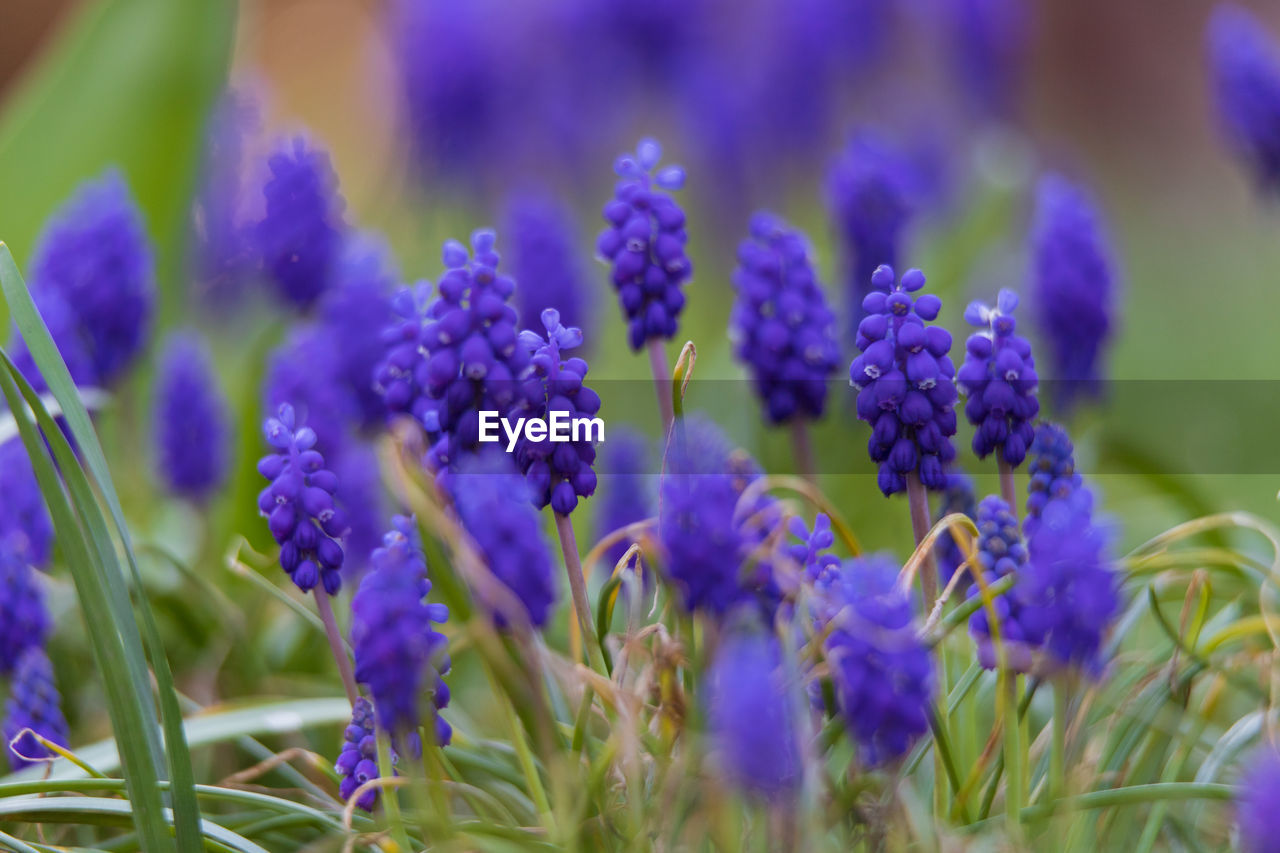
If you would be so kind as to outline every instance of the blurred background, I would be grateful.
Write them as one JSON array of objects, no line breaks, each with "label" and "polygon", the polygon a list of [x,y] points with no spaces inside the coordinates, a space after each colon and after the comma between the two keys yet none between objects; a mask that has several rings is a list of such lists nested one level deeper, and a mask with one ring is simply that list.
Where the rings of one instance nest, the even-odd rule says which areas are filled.
[{"label": "blurred background", "polygon": [[[1225,509],[1249,509],[1274,520],[1280,460],[1273,436],[1280,411],[1275,317],[1280,314],[1280,245],[1275,207],[1223,142],[1211,93],[1206,40],[1209,2],[1012,0],[467,0],[424,2],[64,2],[9,0],[0,38],[0,236],[26,265],[46,219],[85,181],[116,165],[130,183],[156,250],[160,309],[150,353],[169,329],[194,324],[208,335],[237,423],[236,473],[218,499],[202,510],[163,500],[154,477],[146,416],[154,358],[130,377],[98,420],[128,513],[142,540],[163,544],[229,596],[256,634],[250,655],[211,625],[219,616],[192,612],[190,580],[159,564],[149,567],[168,614],[185,689],[209,701],[247,689],[298,695],[320,689],[297,624],[266,618],[272,607],[224,571],[222,556],[239,533],[265,552],[270,541],[254,504],[265,364],[297,319],[268,299],[252,273],[230,284],[200,274],[192,205],[209,186],[232,187],[237,216],[259,217],[265,158],[281,138],[301,132],[329,151],[350,225],[384,235],[403,283],[439,275],[441,241],[492,223],[502,230],[514,192],[548,191],[570,214],[589,296],[582,319],[607,424],[630,422],[657,436],[646,361],[623,347],[625,327],[593,244],[613,182],[612,160],[646,134],[662,139],[666,161],[685,165],[693,278],[672,358],[686,338],[698,345],[697,379],[687,406],[708,412],[772,472],[793,471],[787,437],[766,427],[726,337],[735,249],[752,210],[766,206],[804,229],[843,328],[850,259],[831,210],[828,176],[851,139],[872,137],[909,162],[914,196],[898,264],[921,267],[945,302],[941,320],[962,340],[964,304],[1007,287],[1026,292],[1034,187],[1042,173],[1061,172],[1093,193],[1105,222],[1118,280],[1118,321],[1106,360],[1105,397],[1071,415],[1082,469],[1096,482],[1132,546],[1187,518]],[[907,554],[910,538],[905,502],[881,497],[841,367],[826,419],[816,427],[820,482],[868,545]],[[973,461],[962,424],[961,460],[986,491],[994,490],[994,465]],[[1280,31],[1280,8],[1250,5],[1273,32]],[[589,501],[578,537],[591,542]],[[855,352],[844,335],[844,365]],[[79,643],[71,629],[56,642]]]}]

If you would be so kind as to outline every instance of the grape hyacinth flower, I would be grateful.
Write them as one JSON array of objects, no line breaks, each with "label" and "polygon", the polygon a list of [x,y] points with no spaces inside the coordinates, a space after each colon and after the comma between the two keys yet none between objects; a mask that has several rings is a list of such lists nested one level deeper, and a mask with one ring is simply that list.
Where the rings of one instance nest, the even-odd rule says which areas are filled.
[{"label": "grape hyacinth flower", "polygon": [[265,273],[275,284],[282,299],[300,309],[310,308],[330,287],[341,248],[345,226],[343,219],[344,201],[338,193],[337,179],[327,153],[303,137],[297,137],[279,145],[268,160],[269,178],[262,188],[266,211],[254,230]]},{"label": "grape hyacinth flower", "polygon": [[[493,576],[510,590],[523,607],[532,626],[539,629],[546,624],[556,600],[553,565],[547,540],[542,531],[538,516],[529,499],[527,485],[512,465],[510,456],[499,451],[477,455],[467,462],[449,482],[459,520],[474,542]],[[496,602],[486,602],[493,610],[494,622],[502,629],[509,625],[508,616],[496,608]]]},{"label": "grape hyacinth flower", "polygon": [[748,367],[770,423],[777,424],[800,419],[819,419],[825,408],[827,381],[836,370],[840,352],[834,334],[834,315],[829,308],[809,256],[809,248],[802,234],[771,214],[760,211],[751,218],[750,237],[738,245],[738,267],[733,279],[737,297],[730,320],[735,356]]},{"label": "grape hyacinth flower", "polygon": [[905,231],[914,213],[917,177],[910,158],[876,133],[864,130],[854,135],[826,176],[828,205],[846,254],[848,271],[847,293],[850,328],[855,330],[868,311],[864,305],[865,297],[875,288],[871,281],[879,266],[895,267],[898,263]]},{"label": "grape hyacinth flower", "polygon": [[[657,478],[652,463],[649,442],[639,433],[620,426],[611,428],[608,441],[602,445],[600,464],[603,486],[598,499],[597,536],[602,537],[616,530],[651,517],[655,515],[654,491]],[[616,543],[604,552],[600,571],[611,573],[630,545],[626,540]]]},{"label": "grape hyacinth flower", "polygon": [[1066,413],[1081,394],[1096,394],[1103,352],[1111,334],[1115,307],[1115,267],[1112,253],[1097,205],[1083,190],[1058,175],[1043,177],[1038,186],[1032,232],[1033,296],[1037,322],[1045,338],[1055,379],[1050,388],[1056,408]]},{"label": "grape hyacinth flower", "polygon": [[1026,75],[1022,66],[1029,34],[1029,4],[1024,0],[948,0],[945,31],[950,35],[952,60],[958,78],[968,99],[985,118],[1006,119],[1013,113],[1018,92],[1016,88]]},{"label": "grape hyacinth flower", "polygon": [[45,567],[52,557],[54,530],[28,455],[22,441],[16,437],[0,444],[0,550],[36,567]]},{"label": "grape hyacinth flower", "polygon": [[1251,12],[1235,3],[1222,3],[1214,9],[1207,32],[1210,68],[1218,115],[1227,141],[1250,170],[1263,191],[1273,192],[1280,188],[1280,45]]},{"label": "grape hyacinth flower", "polygon": [[206,344],[195,333],[181,332],[171,335],[165,344],[159,359],[153,414],[158,473],[167,490],[173,494],[201,503],[211,497],[227,478],[230,436],[226,400],[219,387]]},{"label": "grape hyacinth flower", "polygon": [[[1004,500],[996,496],[987,496],[979,504],[977,514],[978,539],[975,571],[981,571],[986,584],[990,585],[1011,574],[1021,579],[1028,560],[1028,552],[1019,529],[1018,521]],[[1035,641],[1035,633],[1023,624],[1023,604],[1015,589],[995,598],[992,605],[999,619],[1000,638],[1008,655],[1009,665],[1016,671],[1026,672],[1031,670],[1030,644]],[[970,632],[978,643],[978,658],[984,667],[995,668],[998,658],[992,640],[986,607],[974,611],[969,621]],[[969,597],[976,597],[980,588],[976,583],[970,587]]]},{"label": "grape hyacinth flower", "polygon": [[0,674],[12,674],[26,649],[42,646],[51,629],[50,618],[45,606],[43,592],[37,578],[37,570],[30,566],[20,553],[6,550],[0,552]]},{"label": "grape hyacinth flower", "polygon": [[60,707],[60,697],[55,684],[52,665],[42,647],[37,645],[28,648],[18,660],[13,673],[6,709],[3,732],[6,743],[12,743],[7,750],[10,767],[15,771],[31,765],[41,758],[54,756],[28,733],[19,737],[19,733],[28,730],[61,747],[69,745],[68,727]]},{"label": "grape hyacinth flower", "polygon": [[156,292],[154,262],[142,216],[121,175],[114,169],[99,179],[83,184],[50,221],[40,239],[31,266],[32,294],[78,383],[112,386],[142,351],[151,328]]},{"label": "grape hyacinth flower", "polygon": [[802,568],[806,581],[815,582],[829,570],[839,565],[840,561],[830,550],[834,545],[835,538],[829,517],[823,513],[818,513],[815,518],[812,530],[807,527],[803,519],[797,515],[788,521],[788,532],[800,543],[787,545],[787,554]]},{"label": "grape hyacinth flower", "polygon": [[[420,282],[412,287],[401,287],[391,298],[391,318],[380,334],[383,355],[373,371],[373,384],[389,415],[408,414],[425,430],[429,422],[438,426],[437,403],[427,395],[427,360],[422,353],[421,338],[432,302],[432,289],[429,282]],[[439,436],[433,431],[427,434],[432,441]]]},{"label": "grape hyacinth flower", "polygon": [[996,307],[992,308],[980,302],[971,303],[966,310],[964,319],[981,330],[970,336],[966,344],[966,358],[957,375],[958,383],[967,396],[965,414],[976,430],[971,447],[980,460],[996,451],[1002,464],[1014,469],[1022,463],[1034,436],[1033,422],[1040,409],[1036,394],[1038,379],[1030,346],[1026,339],[1016,333],[1016,323],[1013,313],[1019,302],[1014,291],[1000,290]]},{"label": "grape hyacinth flower", "polygon": [[[954,470],[947,472],[945,489],[941,490],[942,497],[935,519],[937,521],[951,514],[962,514],[972,519],[976,518],[976,500],[972,480],[965,474],[959,471]],[[939,538],[935,547],[939,576],[942,583],[947,584],[966,559],[965,554],[954,538],[948,533]],[[971,577],[967,572],[965,578],[958,582],[960,590],[968,587],[971,581]]]},{"label": "grape hyacinth flower", "polygon": [[[583,384],[588,368],[586,361],[577,357],[562,360],[562,351],[578,348],[583,342],[582,330],[563,326],[558,311],[549,307],[540,314],[547,337],[528,330],[520,332],[520,342],[530,353],[534,375],[541,381],[543,401],[534,404],[531,415],[549,421],[554,413],[564,412],[569,424],[580,418],[594,418],[602,404],[597,393]],[[534,441],[524,434],[516,448],[517,461],[526,478],[534,505],[541,508],[550,504],[556,513],[566,516],[576,508],[579,498],[592,496],[598,483],[592,466],[596,456],[595,444],[588,429],[576,438],[568,442]]]},{"label": "grape hyacinth flower", "polygon": [[448,609],[442,604],[425,602],[431,587],[415,521],[412,517],[396,516],[380,547],[373,552],[370,571],[365,575],[353,600],[352,644],[355,652],[355,680],[369,686],[377,713],[378,725],[398,738],[408,738],[411,753],[420,723],[419,698],[425,685],[430,688],[433,719],[431,726],[439,746],[449,743],[452,729],[437,713],[448,704],[449,692],[441,677],[450,669],[446,637],[433,626],[447,621]]},{"label": "grape hyacinth flower", "polygon": [[783,663],[777,639],[758,629],[738,628],[729,635],[718,650],[710,672],[709,725],[719,761],[728,778],[736,787],[772,802],[784,802],[793,797],[804,782],[795,704],[789,686],[790,678]]},{"label": "grape hyacinth flower", "polygon": [[264,425],[264,435],[272,450],[258,462],[258,470],[270,483],[259,495],[258,508],[267,519],[271,534],[280,547],[280,564],[300,590],[307,593],[320,583],[328,595],[336,594],[341,585],[340,570],[345,559],[340,539],[347,529],[346,515],[333,503],[339,480],[326,467],[322,456],[315,448],[316,432],[298,422],[292,406],[285,404],[280,407],[277,417],[269,418]]},{"label": "grape hyacinth flower", "polygon": [[246,138],[258,130],[260,123],[258,104],[252,93],[228,87],[222,94],[210,116],[205,135],[199,187],[192,208],[193,280],[199,287],[203,303],[218,308],[226,308],[239,297],[255,263],[254,250],[250,234],[242,218],[245,164],[244,159]]},{"label": "grape hyacinth flower", "polygon": [[1084,489],[1082,479],[1075,467],[1074,448],[1070,438],[1064,429],[1056,424],[1045,423],[1037,426],[1031,448],[1028,472],[1030,476],[1026,505],[1027,518],[1024,523],[1024,531],[1029,536],[1033,534],[1047,506],[1054,501],[1068,499],[1080,492],[1087,498],[1091,493]]},{"label": "grape hyacinth flower", "polygon": [[915,473],[926,488],[941,489],[946,485],[945,465],[956,455],[950,439],[956,432],[954,368],[950,358],[951,336],[943,327],[925,325],[936,318],[941,307],[940,299],[933,294],[910,295],[924,288],[925,276],[917,269],[908,270],[897,283],[893,268],[881,265],[871,278],[873,290],[862,303],[867,315],[859,325],[856,343],[861,353],[850,365],[850,384],[858,390],[856,410],[859,418],[872,426],[873,432],[867,448],[873,461],[880,463],[878,483],[885,496],[906,490],[909,477]]},{"label": "grape hyacinth flower", "polygon": [[[339,795],[343,801],[348,801],[363,784],[379,777],[374,708],[367,699],[359,696],[353,706],[351,720],[344,732],[343,744],[334,768],[342,778],[339,784]],[[373,788],[362,794],[356,805],[367,812],[371,811],[379,796],[379,789]]]},{"label": "grape hyacinth flower", "polygon": [[615,171],[620,179],[616,184],[614,198],[604,207],[603,214],[607,224],[597,240],[597,251],[612,267],[611,278],[628,325],[628,338],[631,348],[638,352],[651,340],[673,338],[677,331],[679,315],[686,303],[682,288],[692,274],[692,266],[685,252],[687,239],[684,211],[668,192],[681,189],[685,180],[684,170],[678,166],[667,166],[655,171],[663,150],[655,139],[643,139],[634,155],[623,155],[615,162]]},{"label": "grape hyacinth flower", "polygon": [[519,284],[515,296],[521,325],[531,328],[544,309],[555,308],[559,313],[567,327],[584,327],[592,316],[592,290],[587,286],[586,275],[579,261],[580,253],[577,244],[578,228],[570,209],[549,192],[531,190],[513,194],[506,203],[504,232],[511,247],[509,254],[514,278]]},{"label": "grape hyacinth flower", "polygon": [[1241,849],[1247,853],[1274,853],[1280,828],[1277,822],[1280,815],[1280,754],[1272,744],[1265,743],[1259,746],[1247,764],[1237,786],[1237,819],[1240,830]]},{"label": "grape hyacinth flower", "polygon": [[900,758],[929,727],[928,716],[936,685],[929,653],[917,635],[912,601],[908,590],[897,583],[898,566],[882,555],[850,560],[826,570],[815,586],[815,629],[826,636],[822,647],[829,667],[838,708],[867,765],[878,765]]},{"label": "grape hyacinth flower", "polygon": [[663,569],[670,583],[679,591],[683,606],[690,611],[706,611],[721,619],[742,603],[754,602],[770,620],[781,598],[771,562],[755,551],[781,520],[781,511],[775,500],[763,494],[748,506],[738,506],[745,488],[761,476],[757,463],[740,451],[735,451],[713,422],[700,418],[685,418],[683,438],[672,446],[660,490],[659,537],[663,552]]},{"label": "grape hyacinth flower", "polygon": [[[74,383],[81,388],[92,387],[100,384],[96,368],[79,330],[79,319],[62,295],[52,289],[32,287],[33,300]],[[43,393],[49,389],[24,341],[18,333],[15,324],[12,347],[14,364],[36,391]]]}]

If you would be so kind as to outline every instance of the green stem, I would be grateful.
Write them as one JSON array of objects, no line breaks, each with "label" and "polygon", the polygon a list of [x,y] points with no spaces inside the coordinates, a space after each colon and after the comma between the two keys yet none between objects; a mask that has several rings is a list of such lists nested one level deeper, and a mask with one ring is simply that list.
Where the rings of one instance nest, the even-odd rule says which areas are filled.
[{"label": "green stem", "polygon": [[1020,723],[1017,711],[1019,702],[1017,673],[1007,670],[1002,670],[1002,677],[1005,702],[1004,729],[1004,753],[1006,773],[1006,813],[1010,831],[1014,838],[1019,836],[1022,805],[1023,767],[1020,739]]},{"label": "green stem", "polygon": [[332,609],[329,596],[321,584],[313,589],[317,609],[327,637],[331,651],[337,664],[348,700],[354,706],[359,695],[354,676],[351,659],[348,655]]},{"label": "green stem", "polygon": [[646,344],[659,410],[662,420],[664,438],[669,435],[674,418],[674,408],[672,382],[672,376],[662,338],[651,338]]},{"label": "green stem", "polygon": [[573,527],[569,516],[556,512],[554,518],[570,587],[572,600],[588,661],[599,672],[605,672],[603,651],[600,640],[596,634],[591,617],[591,611],[585,585],[585,581]]},{"label": "green stem", "polygon": [[[415,849],[410,843],[401,813],[397,791],[390,786],[381,790],[381,798],[392,836],[401,849],[407,851]],[[379,774],[380,778],[393,779],[396,773],[391,758],[391,751],[388,735],[380,731],[377,735],[377,743]]]},{"label": "green stem", "polygon": [[798,472],[809,484],[816,484],[816,466],[814,458],[812,445],[809,434],[807,420],[797,417],[791,422],[791,434],[794,457]]},{"label": "green stem", "polygon": [[1010,511],[1016,519],[1019,515],[1013,467],[1006,461],[1002,449],[997,451],[1000,488],[1002,497],[1009,507]]}]

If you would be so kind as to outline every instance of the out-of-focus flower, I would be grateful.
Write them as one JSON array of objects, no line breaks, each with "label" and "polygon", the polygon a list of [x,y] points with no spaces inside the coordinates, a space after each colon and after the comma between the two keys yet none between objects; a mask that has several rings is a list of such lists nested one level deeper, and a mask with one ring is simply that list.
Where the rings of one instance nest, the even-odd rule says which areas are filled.
[{"label": "out-of-focus flower", "polygon": [[275,284],[282,299],[300,309],[310,308],[330,287],[341,250],[346,226],[343,219],[344,201],[338,193],[338,182],[327,153],[303,137],[296,137],[279,145],[267,161],[270,176],[262,188],[265,199],[265,214],[255,227],[255,236],[265,272]]},{"label": "out-of-focus flower", "polygon": [[[427,394],[427,361],[421,342],[432,301],[431,283],[426,281],[398,289],[391,299],[391,318],[380,334],[383,352],[373,371],[374,388],[378,392],[389,415],[408,414],[425,430],[429,420],[438,427],[437,402]],[[434,441],[436,434],[428,433]]]},{"label": "out-of-focus flower", "polygon": [[[340,797],[347,802],[361,785],[379,776],[374,709],[366,698],[358,697],[353,707],[351,720],[345,730],[342,747],[334,769],[342,777],[339,786]],[[363,793],[356,805],[367,812],[371,811],[379,796],[379,790],[375,787]]]},{"label": "out-of-focus flower", "polygon": [[827,381],[837,370],[839,351],[834,334],[834,319],[812,265],[805,237],[769,213],[757,213],[750,222],[751,237],[740,244],[734,282],[737,298],[730,321],[736,357],[748,366],[769,421],[776,424],[796,419],[820,419],[825,408]]},{"label": "out-of-focus flower", "polygon": [[[967,516],[973,520],[976,516],[976,501],[972,481],[965,473],[951,469],[946,476],[946,486],[941,491],[942,497],[937,510],[935,521],[939,520],[948,515],[959,513]],[[935,548],[940,580],[944,585],[949,583],[954,573],[965,561],[964,552],[948,532],[939,538]],[[967,588],[971,580],[971,575],[967,575],[960,583],[960,589]]]},{"label": "out-of-focus flower", "polygon": [[1235,3],[1222,3],[1214,9],[1207,31],[1210,65],[1219,117],[1228,142],[1251,171],[1263,190],[1273,192],[1280,187],[1280,46],[1253,14]]},{"label": "out-of-focus flower", "polygon": [[68,747],[68,727],[60,707],[60,697],[55,684],[52,665],[42,647],[37,645],[25,650],[17,662],[12,678],[3,727],[5,742],[9,745],[6,751],[11,769],[16,771],[35,763],[26,759],[52,757],[52,753],[29,734],[18,735],[28,729],[48,741],[63,747]]},{"label": "out-of-focus flower", "polygon": [[1013,313],[1018,304],[1018,297],[1013,291],[1001,289],[995,309],[977,301],[970,304],[965,313],[965,319],[980,330],[971,335],[966,344],[966,358],[957,375],[957,382],[967,395],[965,414],[976,429],[972,444],[973,451],[980,459],[997,450],[1003,460],[1015,468],[1021,464],[1034,436],[1033,422],[1040,409],[1036,391],[1039,383],[1029,342],[1016,333],[1016,323]]},{"label": "out-of-focus flower", "polygon": [[[977,567],[988,585],[1012,574],[1021,579],[1029,556],[1016,519],[1006,502],[997,496],[987,496],[979,503],[977,515],[979,538],[977,549]],[[1006,593],[995,598],[992,605],[999,620],[998,625],[1001,643],[1005,644],[1009,664],[1014,670],[1026,672],[1031,669],[1031,646],[1036,642],[1036,634],[1023,624],[1023,604],[1016,594]],[[987,611],[984,607],[974,612],[969,621],[970,631],[977,642],[979,659],[985,667],[994,668],[998,661],[998,653],[993,643]],[[979,596],[979,584],[970,586],[969,597]]]},{"label": "out-of-focus flower", "polygon": [[532,329],[544,310],[551,307],[557,310],[566,326],[582,328],[588,324],[592,316],[593,299],[580,258],[577,224],[569,207],[546,190],[526,190],[509,195],[506,204],[504,233],[511,248],[508,253],[517,288],[515,295],[520,324]]},{"label": "out-of-focus flower", "polygon": [[159,359],[153,411],[158,473],[165,486],[171,493],[199,502],[207,500],[226,479],[230,447],[230,438],[226,400],[219,387],[206,345],[195,333],[186,332],[172,334],[165,344]]},{"label": "out-of-focus flower", "polygon": [[[597,536],[602,537],[625,526],[656,515],[654,496],[657,478],[651,455],[650,443],[640,434],[623,426],[610,427],[608,439],[601,448],[600,470],[603,487],[597,500],[596,526]],[[601,571],[611,572],[630,546],[626,540],[613,544],[604,554],[601,563]]]},{"label": "out-of-focus flower", "polygon": [[1068,410],[1080,394],[1096,394],[1103,352],[1111,334],[1116,306],[1116,274],[1113,254],[1097,206],[1083,189],[1054,174],[1043,178],[1038,185],[1032,237],[1034,310],[1049,351],[1054,381],[1050,386],[1054,404],[1062,411]]},{"label": "out-of-focus flower", "polygon": [[26,649],[43,646],[51,626],[42,591],[37,578],[37,571],[19,554],[7,550],[0,553],[0,674],[12,674]]},{"label": "out-of-focus flower", "polygon": [[315,450],[316,434],[311,428],[297,424],[293,407],[286,404],[280,407],[277,417],[269,418],[264,425],[264,435],[272,450],[258,462],[258,471],[271,483],[259,493],[258,508],[267,519],[271,535],[281,547],[279,559],[281,566],[300,589],[307,593],[320,582],[328,594],[335,595],[341,585],[340,570],[345,559],[340,540],[348,528],[345,512],[335,506],[334,495],[338,487],[338,478],[326,468],[322,455]]},{"label": "out-of-focus flower", "polygon": [[1242,848],[1247,853],[1275,853],[1280,832],[1280,754],[1273,745],[1267,743],[1259,747],[1246,767],[1237,786],[1237,819],[1240,829]]},{"label": "out-of-focus flower", "polygon": [[260,121],[258,105],[249,92],[227,88],[211,113],[205,133],[205,144],[199,187],[193,206],[192,223],[194,279],[205,304],[222,307],[238,298],[257,261],[251,236],[243,219],[245,137],[257,131]]},{"label": "out-of-focus flower", "polygon": [[684,212],[668,192],[683,187],[686,173],[679,166],[668,166],[655,170],[662,154],[661,146],[654,139],[643,139],[634,155],[623,155],[615,162],[615,171],[620,179],[616,184],[614,198],[604,207],[603,214],[608,225],[597,239],[597,251],[612,267],[611,278],[628,324],[628,339],[632,349],[638,351],[651,339],[669,339],[676,334],[679,315],[686,303],[682,288],[692,274],[692,266],[685,252],[687,237]]},{"label": "out-of-focus flower", "polygon": [[867,315],[859,325],[856,343],[861,353],[850,365],[850,384],[858,390],[856,409],[859,418],[872,426],[873,432],[867,448],[873,461],[880,463],[878,483],[885,496],[905,490],[907,477],[916,472],[925,487],[937,490],[946,486],[945,466],[956,455],[950,438],[956,432],[954,367],[950,358],[951,336],[943,327],[925,325],[937,317],[942,301],[933,294],[909,295],[923,289],[926,277],[917,269],[908,270],[898,283],[892,267],[880,266],[871,279],[873,290],[862,303]]},{"label": "out-of-focus flower", "polygon": [[1024,529],[1028,536],[1032,534],[1048,504],[1054,501],[1068,499],[1082,490],[1082,478],[1075,468],[1074,449],[1070,437],[1062,427],[1049,423],[1042,423],[1036,427],[1031,449],[1031,461],[1028,466],[1029,481]]},{"label": "out-of-focus flower", "polygon": [[24,444],[16,437],[0,444],[0,550],[18,557],[35,567],[44,567],[52,557],[54,530]]},{"label": "out-of-focus flower", "polygon": [[1025,0],[945,0],[944,20],[953,65],[970,103],[984,118],[1009,118],[1016,106],[1019,82],[1025,77],[1023,66],[1030,30],[1029,9]]}]

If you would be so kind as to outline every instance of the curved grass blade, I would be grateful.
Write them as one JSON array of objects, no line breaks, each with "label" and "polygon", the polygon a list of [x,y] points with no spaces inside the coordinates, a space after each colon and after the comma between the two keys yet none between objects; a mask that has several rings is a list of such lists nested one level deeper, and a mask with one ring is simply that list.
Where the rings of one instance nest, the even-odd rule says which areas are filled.
[{"label": "curved grass blade", "polygon": [[[36,823],[55,823],[85,825],[128,826],[133,819],[132,802],[92,797],[62,797],[58,798],[23,798],[0,800],[0,816],[3,820]],[[253,842],[209,820],[202,820],[199,826],[198,849],[204,849],[203,839],[215,842],[217,849],[237,851],[241,853],[269,853],[265,849]],[[172,811],[164,809],[165,824],[172,824]]]}]

